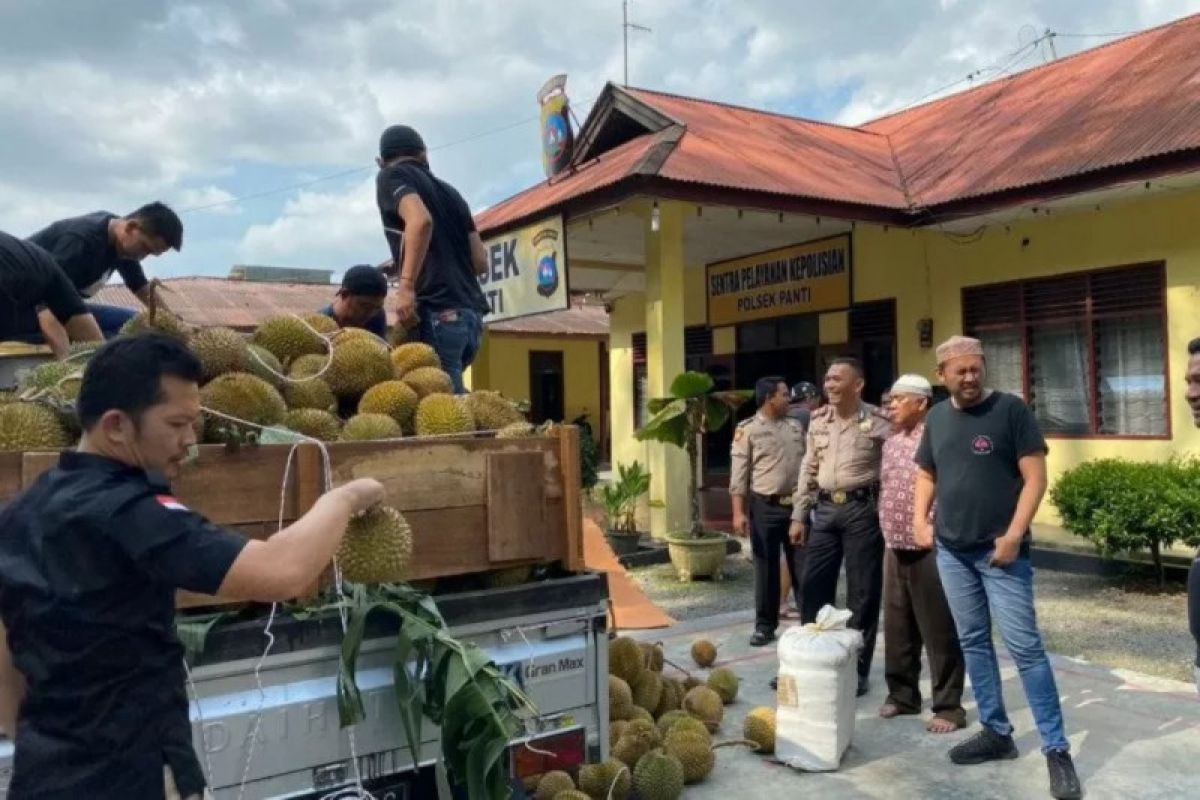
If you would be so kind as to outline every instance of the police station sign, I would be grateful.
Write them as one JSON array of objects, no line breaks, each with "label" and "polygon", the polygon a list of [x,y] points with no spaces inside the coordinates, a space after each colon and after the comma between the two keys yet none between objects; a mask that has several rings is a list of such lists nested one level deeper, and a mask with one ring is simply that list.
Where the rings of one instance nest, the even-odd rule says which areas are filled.
[{"label": "police station sign", "polygon": [[851,260],[849,235],[841,235],[728,261],[707,265],[707,284],[708,325],[721,326],[754,320],[849,307],[851,298]]},{"label": "police station sign", "polygon": [[569,308],[569,296],[566,278],[566,255],[564,227],[561,216],[555,216],[526,227],[484,241],[488,260],[486,272],[478,278],[492,310],[485,319],[487,323]]}]

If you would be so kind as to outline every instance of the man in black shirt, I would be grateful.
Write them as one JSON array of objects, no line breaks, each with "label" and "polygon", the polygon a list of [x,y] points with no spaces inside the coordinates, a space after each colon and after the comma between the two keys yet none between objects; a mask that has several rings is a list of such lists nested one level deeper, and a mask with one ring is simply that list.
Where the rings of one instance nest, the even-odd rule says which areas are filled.
[{"label": "man in black shirt", "polygon": [[[140,262],[148,256],[158,256],[170,249],[181,250],[183,229],[182,222],[172,210],[159,201],[145,205],[122,218],[105,210],[57,221],[30,236],[29,240],[51,253],[83,297],[90,298],[105,285],[114,271],[120,274],[126,287],[148,308],[156,308],[155,282],[147,280]],[[89,308],[107,338],[111,338],[127,320],[134,316],[134,311],[117,306],[89,303]],[[41,317],[42,329],[47,339],[53,339],[56,334],[52,321]]]},{"label": "man in black shirt", "polygon": [[425,146],[418,132],[406,126],[396,125],[385,130],[381,137],[377,180],[377,202],[399,285],[396,308],[399,324],[407,328],[419,323],[418,338],[435,349],[458,394],[465,391],[461,375],[477,355],[482,335],[481,317],[490,310],[477,278],[486,270],[486,254],[467,203],[453,186],[431,174]]},{"label": "man in black shirt", "polygon": [[[1200,551],[1198,551],[1189,570],[1188,589],[1188,609],[1189,627],[1196,646],[1196,657],[1194,663],[1194,674],[1198,691],[1200,691]],[[1186,398],[1192,412],[1195,425],[1200,428],[1200,337],[1189,342],[1188,348],[1189,358],[1186,376],[1187,388]]]},{"label": "man in black shirt", "polygon": [[213,525],[172,497],[169,482],[196,441],[193,425],[200,413],[200,362],[182,343],[156,332],[111,341],[100,349],[85,369],[77,404],[83,435],[77,450],[62,453],[59,462],[0,512],[0,615],[7,635],[0,657],[5,731],[16,740],[9,800],[74,798],[162,800],[169,790],[184,798],[201,797],[206,782],[194,750],[182,648],[174,629],[176,589],[185,589],[235,600],[280,601],[295,597],[320,576],[338,547],[351,515],[382,500],[382,485],[371,479],[355,480],[323,495],[303,517],[264,542]]},{"label": "man in black shirt", "polygon": [[[1081,787],[1071,759],[1057,686],[1036,621],[1029,547],[1031,523],[1047,487],[1045,458],[1048,448],[1032,412],[1020,398],[985,388],[985,359],[980,341],[958,335],[937,347],[938,373],[952,398],[931,408],[915,458],[918,468],[915,487],[913,533],[917,546],[936,548],[937,567],[955,623],[983,729],[978,734],[949,750],[955,764],[972,764],[1019,757],[1002,694],[999,668],[992,640],[993,616],[1017,668],[1043,747],[1053,797],[1063,800],[1081,798]],[[936,537],[928,519],[936,495]]]},{"label": "man in black shirt", "polygon": [[[77,291],[61,268],[48,253],[37,246],[0,231],[0,341],[23,338],[24,328],[23,321],[33,318],[37,306],[44,306],[57,324],[62,324],[70,341],[98,341],[103,339],[101,331],[92,315],[87,310]],[[66,347],[55,350],[60,358],[66,355]]]}]

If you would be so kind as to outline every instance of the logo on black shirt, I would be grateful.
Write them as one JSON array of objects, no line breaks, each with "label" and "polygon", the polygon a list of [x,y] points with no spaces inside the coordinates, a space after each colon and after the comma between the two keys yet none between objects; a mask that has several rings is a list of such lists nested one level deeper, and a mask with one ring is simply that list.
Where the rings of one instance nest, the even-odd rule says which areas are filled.
[{"label": "logo on black shirt", "polygon": [[989,455],[993,453],[994,447],[991,437],[981,434],[973,438],[971,446],[973,453],[977,455]]}]

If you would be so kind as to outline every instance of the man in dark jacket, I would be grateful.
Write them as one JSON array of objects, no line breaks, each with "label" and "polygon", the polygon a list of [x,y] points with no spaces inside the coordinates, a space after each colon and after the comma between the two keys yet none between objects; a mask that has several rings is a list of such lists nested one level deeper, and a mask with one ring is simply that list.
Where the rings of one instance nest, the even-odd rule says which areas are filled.
[{"label": "man in dark jacket", "polygon": [[0,341],[11,340],[29,341],[25,336],[27,322],[36,318],[38,307],[44,307],[55,323],[64,330],[64,344],[55,348],[55,355],[62,359],[67,353],[66,340],[77,341],[102,340],[102,334],[94,318],[88,311],[71,281],[51,256],[38,246],[0,231]]}]

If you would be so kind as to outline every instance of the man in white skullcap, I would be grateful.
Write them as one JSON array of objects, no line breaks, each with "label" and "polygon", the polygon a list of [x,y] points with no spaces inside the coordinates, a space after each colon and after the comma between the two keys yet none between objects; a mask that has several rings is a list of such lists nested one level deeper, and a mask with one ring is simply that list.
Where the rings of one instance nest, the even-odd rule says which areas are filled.
[{"label": "man in white skullcap", "polygon": [[878,712],[885,719],[922,712],[920,681],[922,648],[927,652],[930,670],[932,716],[925,728],[935,734],[951,733],[965,726],[966,716],[961,702],[964,686],[964,663],[951,614],[939,577],[935,554],[917,543],[913,534],[913,504],[917,467],[913,459],[925,429],[924,421],[932,401],[932,385],[921,375],[908,374],[902,376],[891,386],[889,415],[895,432],[883,445],[880,494],[878,512],[886,550],[884,566],[884,616],[885,674],[889,694]]},{"label": "man in white skullcap", "polygon": [[[980,340],[956,335],[937,347],[938,375],[950,392],[950,399],[936,405],[927,416],[925,430],[915,457],[918,466],[913,525],[916,543],[936,550],[937,569],[949,603],[980,716],[981,732],[950,749],[949,759],[960,766],[1020,757],[1003,699],[999,668],[992,637],[994,621],[1017,668],[1046,759],[1051,795],[1058,800],[1077,800],[1083,793],[1070,753],[1058,689],[1037,623],[1033,592],[1033,570],[1030,557],[1031,524],[1047,488],[1046,443],[1033,412],[1021,397],[986,388],[986,361]],[[932,526],[929,520],[936,500],[936,517]]]}]

